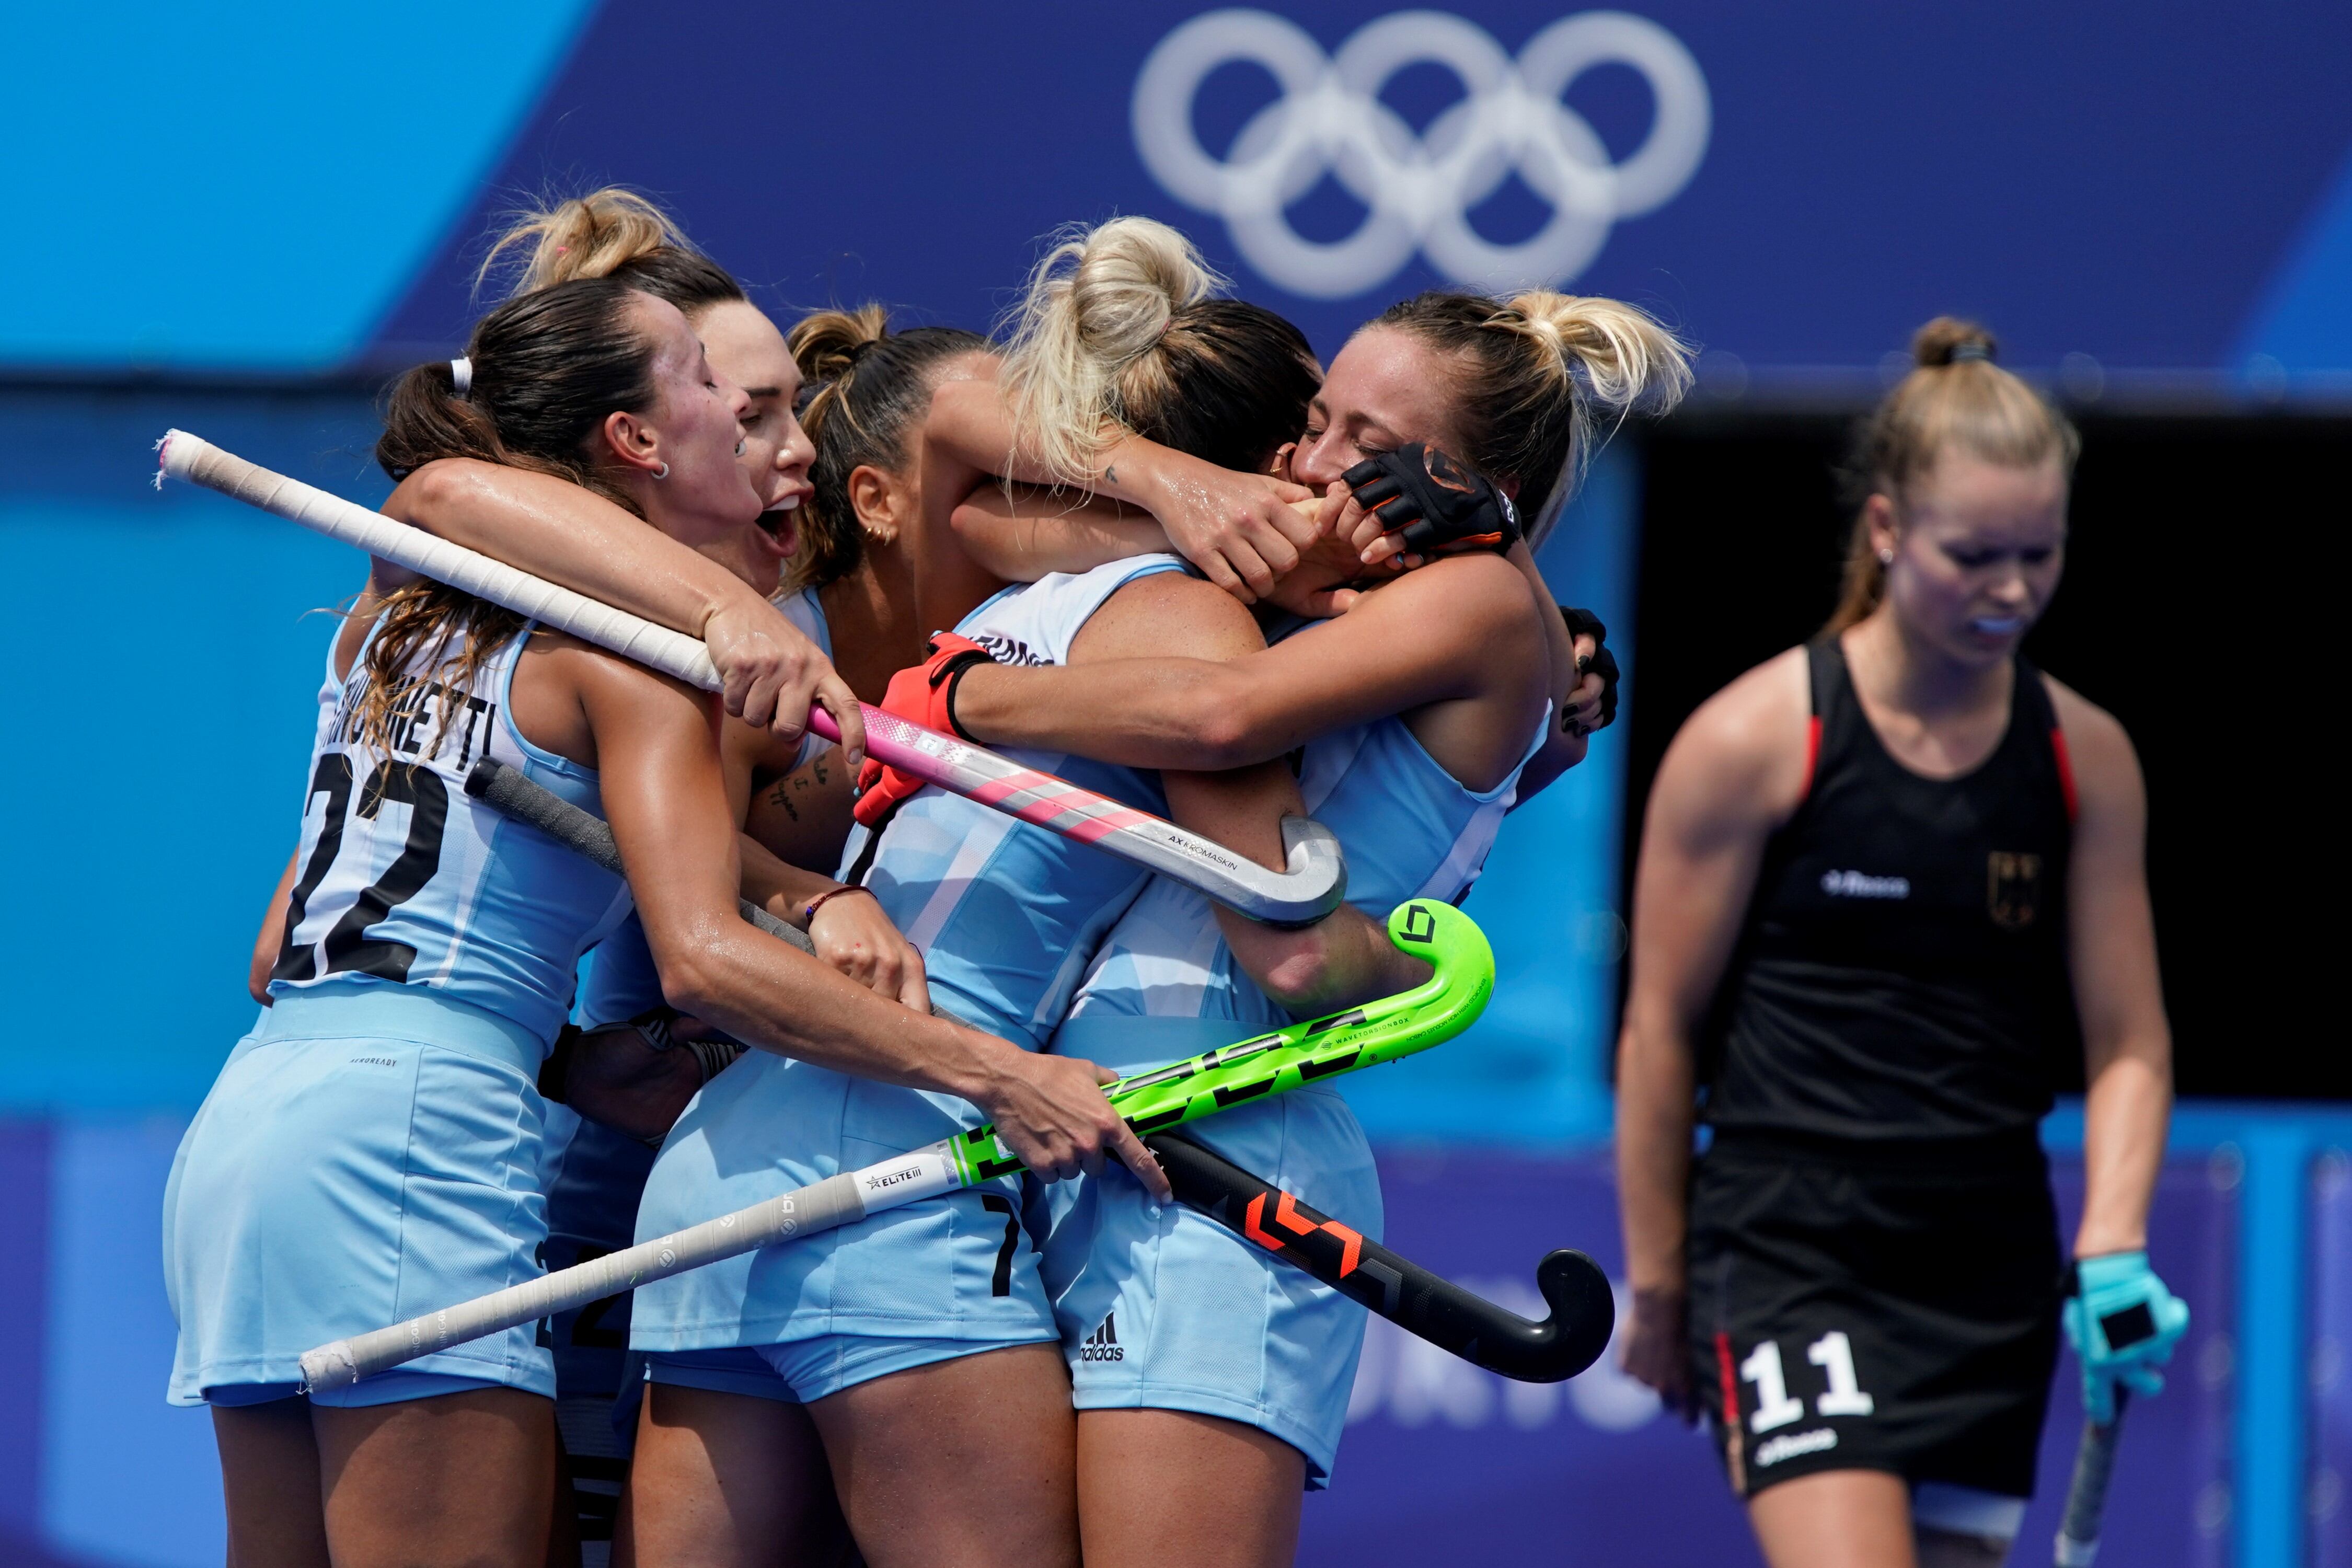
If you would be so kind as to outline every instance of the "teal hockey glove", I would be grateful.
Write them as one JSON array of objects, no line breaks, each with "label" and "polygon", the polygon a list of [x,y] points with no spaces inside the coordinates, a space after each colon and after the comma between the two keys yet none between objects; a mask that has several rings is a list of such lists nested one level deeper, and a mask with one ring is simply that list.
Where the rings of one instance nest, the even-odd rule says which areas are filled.
[{"label": "teal hockey glove", "polygon": [[2116,1417],[2116,1389],[2119,1384],[2140,1395],[2156,1395],[2165,1384],[2158,1368],[2168,1361],[2189,1321],[2189,1307],[2171,1293],[2149,1267],[2145,1250],[2096,1255],[2076,1260],[2074,1289],[2061,1310],[2067,1340],[2082,1361],[2085,1413],[2094,1423],[2108,1426]]}]

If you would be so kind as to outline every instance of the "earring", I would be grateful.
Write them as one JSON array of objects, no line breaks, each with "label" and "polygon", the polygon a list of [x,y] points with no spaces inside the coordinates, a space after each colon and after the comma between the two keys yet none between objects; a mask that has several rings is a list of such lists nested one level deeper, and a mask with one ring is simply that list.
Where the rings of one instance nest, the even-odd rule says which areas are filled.
[{"label": "earring", "polygon": [[652,477],[656,480],[666,480],[670,471],[669,465],[664,461],[657,463],[652,472]]},{"label": "earring", "polygon": [[1890,548],[1883,548],[1877,552],[1878,559],[1882,565],[1891,565],[1895,559],[1895,552]]}]

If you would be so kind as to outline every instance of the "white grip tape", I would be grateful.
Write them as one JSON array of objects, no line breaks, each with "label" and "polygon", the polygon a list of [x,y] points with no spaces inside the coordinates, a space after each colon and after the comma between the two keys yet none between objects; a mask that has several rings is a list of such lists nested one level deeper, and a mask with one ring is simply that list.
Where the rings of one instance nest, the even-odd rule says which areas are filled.
[{"label": "white grip tape", "polygon": [[159,459],[163,473],[222,493],[551,626],[708,690],[719,690],[723,685],[702,642],[563,588],[305,483],[269,471],[184,431],[172,429],[165,435]]},{"label": "white grip tape", "polygon": [[961,1185],[946,1142],[920,1148],[895,1160],[877,1163],[852,1173],[858,1184],[866,1211],[871,1213],[956,1190]]},{"label": "white grip tape", "polygon": [[[860,1181],[870,1172],[904,1165],[905,1156],[863,1171],[845,1173],[702,1224],[415,1319],[308,1351],[299,1358],[304,1388],[309,1392],[337,1389],[426,1354],[579,1307],[711,1262],[858,1221],[868,1213]],[[941,1163],[947,1159],[944,1143],[934,1147]],[[910,1201],[892,1191],[891,1203]]]},{"label": "white grip tape", "polygon": [[[1336,909],[1344,893],[1344,863],[1335,838],[1320,827],[1303,851],[1286,827],[1288,870],[1272,872],[1171,824],[869,706],[861,707],[868,752],[875,759],[992,807],[1160,872],[1253,919],[1307,924]],[[175,428],[161,443],[160,472],[218,491],[709,690],[723,689],[705,644],[239,458]],[[809,719],[817,733],[837,741],[839,731],[820,708]]]}]

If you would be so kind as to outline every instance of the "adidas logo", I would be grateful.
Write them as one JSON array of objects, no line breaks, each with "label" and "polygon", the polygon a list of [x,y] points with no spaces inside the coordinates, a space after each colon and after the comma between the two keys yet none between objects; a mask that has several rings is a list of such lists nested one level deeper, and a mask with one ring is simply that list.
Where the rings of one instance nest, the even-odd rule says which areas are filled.
[{"label": "adidas logo", "polygon": [[1103,1322],[1084,1341],[1077,1358],[1082,1362],[1118,1362],[1124,1359],[1124,1349],[1118,1342],[1115,1331],[1115,1313],[1107,1313]]}]

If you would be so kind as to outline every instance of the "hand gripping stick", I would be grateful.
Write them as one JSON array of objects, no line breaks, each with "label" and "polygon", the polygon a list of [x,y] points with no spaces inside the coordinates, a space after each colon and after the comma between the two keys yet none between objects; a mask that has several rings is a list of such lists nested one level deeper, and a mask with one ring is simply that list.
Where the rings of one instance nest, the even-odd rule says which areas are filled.
[{"label": "hand gripping stick", "polygon": [[[1275,872],[1174,825],[871,706],[861,705],[869,754],[887,764],[1061,836],[1095,846],[1185,885],[1251,919],[1278,925],[1309,925],[1335,910],[1344,895],[1345,868],[1336,837],[1319,825],[1299,817],[1284,821],[1286,868]],[[210,488],[710,691],[723,686],[704,644],[227,453],[189,433],[172,429],[160,445],[160,474]],[[809,726],[826,739],[840,739],[832,716],[814,709]]]}]

